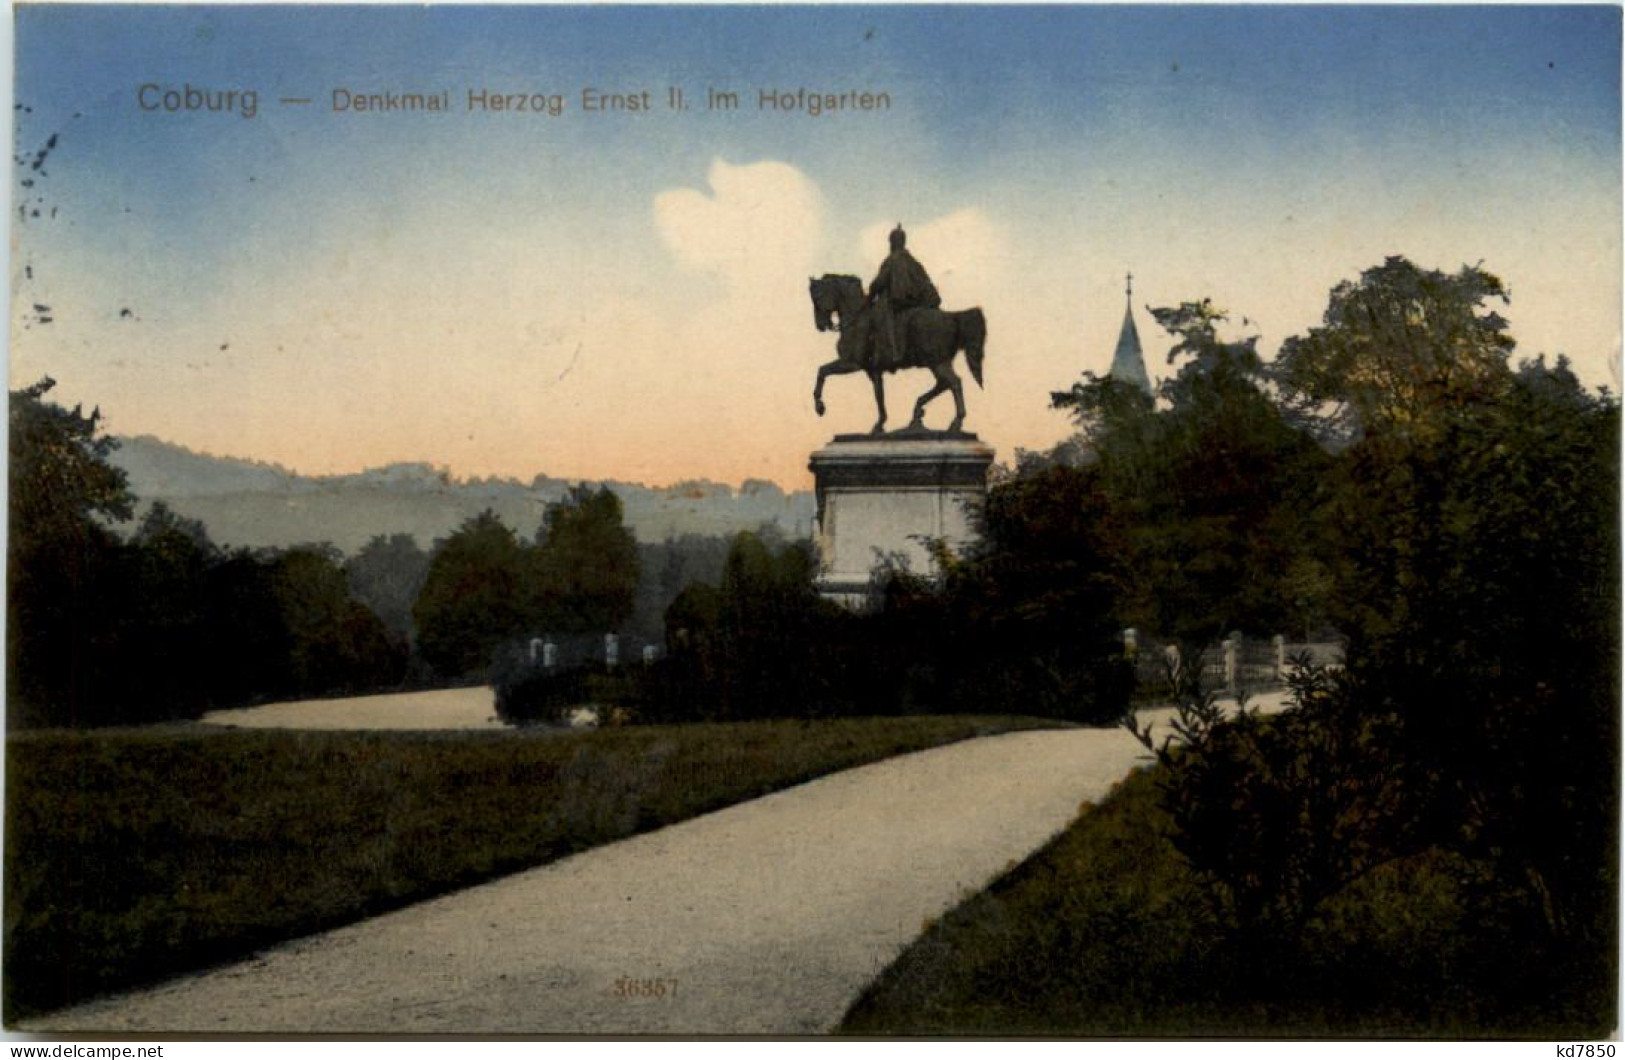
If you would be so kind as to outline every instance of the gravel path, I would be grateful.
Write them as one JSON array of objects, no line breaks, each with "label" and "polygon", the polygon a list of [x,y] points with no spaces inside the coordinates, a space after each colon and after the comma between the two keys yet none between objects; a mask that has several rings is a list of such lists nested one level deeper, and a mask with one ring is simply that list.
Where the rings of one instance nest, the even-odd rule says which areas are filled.
[{"label": "gravel path", "polygon": [[205,724],[240,728],[322,730],[394,730],[501,729],[507,726],[495,716],[494,691],[488,686],[453,689],[276,703],[255,707],[208,712],[201,719]]},{"label": "gravel path", "polygon": [[[1027,732],[988,737],[872,764],[331,932],[286,944],[245,962],[43,1017],[24,1030],[123,1032],[445,1034],[481,1033],[812,1034],[830,1030],[864,986],[934,918],[1041,845],[1145,757],[1142,748],[1120,729]],[[639,995],[662,979],[662,996],[620,996],[623,977],[637,981]]]}]

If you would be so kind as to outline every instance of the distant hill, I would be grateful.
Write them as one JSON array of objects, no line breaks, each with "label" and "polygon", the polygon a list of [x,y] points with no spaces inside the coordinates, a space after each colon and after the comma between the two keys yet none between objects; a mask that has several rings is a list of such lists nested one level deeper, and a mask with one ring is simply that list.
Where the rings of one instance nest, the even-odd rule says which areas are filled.
[{"label": "distant hill", "polygon": [[[142,507],[161,499],[179,514],[202,521],[215,542],[230,546],[275,547],[326,541],[351,554],[376,534],[409,533],[425,548],[451,533],[466,519],[489,507],[525,538],[535,534],[547,505],[560,500],[575,481],[538,475],[527,485],[515,479],[459,479],[426,463],[396,464],[348,475],[304,476],[273,464],[201,454],[150,436],[122,437],[111,462],[125,471]],[[786,493],[769,481],[749,480],[738,488],[699,479],[661,488],[610,481],[606,483],[622,500],[626,521],[640,541],[655,542],[686,533],[729,535],[771,522],[789,537],[809,536],[816,506],[811,492]]]}]

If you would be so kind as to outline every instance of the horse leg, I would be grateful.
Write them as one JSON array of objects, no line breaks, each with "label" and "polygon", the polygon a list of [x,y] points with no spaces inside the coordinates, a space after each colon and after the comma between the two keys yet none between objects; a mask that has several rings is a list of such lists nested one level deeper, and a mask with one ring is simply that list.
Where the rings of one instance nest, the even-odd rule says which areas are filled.
[{"label": "horse leg", "polygon": [[814,393],[815,410],[819,416],[823,416],[825,412],[825,406],[821,395],[826,378],[831,375],[842,375],[861,370],[860,366],[840,359],[836,359],[822,366],[818,369]]},{"label": "horse leg", "polygon": [[940,394],[951,388],[950,380],[944,374],[942,365],[933,365],[929,367],[937,381],[934,386],[921,396],[916,402],[911,427],[918,428],[923,427],[923,418],[926,406]]},{"label": "horse leg", "polygon": [[874,434],[884,433],[884,428],[887,417],[884,395],[884,382],[882,370],[872,369],[868,371],[873,384],[878,416],[877,422],[872,430]]},{"label": "horse leg", "polygon": [[910,426],[912,428],[923,428],[923,418],[926,406],[932,400],[946,389],[944,383],[938,382],[917,400]]},{"label": "horse leg", "polygon": [[957,432],[961,430],[966,411],[964,402],[962,382],[950,363],[945,362],[942,366],[942,375],[946,377],[946,385],[951,391],[955,402],[956,414],[948,428],[948,432]]}]

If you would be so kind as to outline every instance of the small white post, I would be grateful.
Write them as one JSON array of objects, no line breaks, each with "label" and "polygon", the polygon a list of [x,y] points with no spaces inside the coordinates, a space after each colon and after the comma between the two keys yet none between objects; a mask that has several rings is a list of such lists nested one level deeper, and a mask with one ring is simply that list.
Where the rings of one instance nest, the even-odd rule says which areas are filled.
[{"label": "small white post", "polygon": [[612,669],[618,665],[619,646],[618,636],[613,633],[606,633],[604,640],[604,654],[606,666]]},{"label": "small white post", "polygon": [[549,670],[553,669],[556,664],[557,649],[556,644],[549,639],[543,643],[542,650],[543,667]]}]

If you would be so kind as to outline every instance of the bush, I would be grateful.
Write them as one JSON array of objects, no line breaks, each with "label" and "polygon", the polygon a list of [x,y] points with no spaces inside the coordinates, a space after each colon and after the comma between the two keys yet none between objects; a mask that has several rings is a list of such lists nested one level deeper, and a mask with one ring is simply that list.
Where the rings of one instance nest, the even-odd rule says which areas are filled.
[{"label": "bush", "polygon": [[646,672],[639,703],[646,720],[679,721],[725,721],[783,717],[823,717],[865,713],[853,697],[862,687],[851,680],[850,631],[857,618],[820,597],[812,584],[816,566],[809,542],[796,542],[776,549],[753,533],[737,535],[726,558],[720,587],[697,583],[684,590],[666,612],[667,657]]},{"label": "bush", "polygon": [[611,669],[602,663],[549,668],[530,662],[527,656],[516,649],[500,652],[491,669],[497,715],[506,723],[518,725],[563,723],[573,708],[589,706],[598,709],[602,720],[609,721],[611,716],[628,721],[640,715],[639,704],[648,681],[641,664]]},{"label": "bush", "polygon": [[1072,593],[1059,577],[1043,595],[1029,595],[997,571],[989,571],[972,563],[951,574],[941,590],[913,581],[893,581],[880,611],[857,620],[853,638],[869,687],[888,696],[899,712],[1008,712],[1090,724],[1111,724],[1120,717],[1133,687],[1134,674],[1111,630],[1113,624],[1086,593]]},{"label": "bush", "polygon": [[1173,682],[1178,695],[1175,737],[1156,744],[1148,728],[1128,727],[1164,765],[1163,798],[1174,823],[1173,845],[1208,884],[1218,919],[1232,928],[1233,938],[1255,947],[1290,944],[1327,899],[1380,865],[1420,848],[1407,767],[1395,751],[1393,716],[1364,710],[1354,686],[1328,669],[1299,664],[1287,676],[1295,709],[1267,718],[1248,711],[1226,718],[1201,683],[1197,668],[1176,672]]},{"label": "bush", "polygon": [[1093,1037],[1592,1038],[1607,1036],[1618,1015],[1607,970],[1551,949],[1528,919],[1527,892],[1502,880],[1485,862],[1432,848],[1376,866],[1323,903],[1300,932],[1269,945],[1247,943],[1215,911],[1208,886],[1170,841],[1178,831],[1164,804],[1165,769],[1160,766],[1133,774],[1042,850],[935,923],[874,981],[848,1013],[839,1033],[980,1036],[1061,1034]]},{"label": "bush", "polygon": [[812,582],[817,567],[805,543],[773,550],[753,535],[741,535],[729,551],[721,586],[691,585],[666,612],[667,658],[648,672],[640,705],[648,720],[738,720],[747,718],[1005,712],[1098,724],[1116,720],[1133,686],[1133,671],[1122,655],[1110,611],[1116,581],[1102,572],[1088,476],[1060,468],[1039,479],[1001,488],[989,506],[989,548],[964,562],[938,547],[939,583],[893,571],[876,577],[877,607],[857,614],[820,598]]}]

